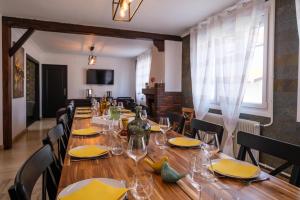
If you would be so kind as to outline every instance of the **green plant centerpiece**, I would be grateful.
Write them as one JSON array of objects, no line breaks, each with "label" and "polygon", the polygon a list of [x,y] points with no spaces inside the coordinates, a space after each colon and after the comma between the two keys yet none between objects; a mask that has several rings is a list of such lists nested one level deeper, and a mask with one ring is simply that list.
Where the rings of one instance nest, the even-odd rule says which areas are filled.
[{"label": "green plant centerpiece", "polygon": [[140,106],[136,106],[135,111],[136,109],[136,114],[135,119],[128,124],[128,140],[129,140],[131,135],[134,135],[145,136],[145,141],[146,145],[148,145],[150,136],[151,129],[151,125],[149,123],[147,119],[145,120],[142,119],[141,116],[142,107]]}]

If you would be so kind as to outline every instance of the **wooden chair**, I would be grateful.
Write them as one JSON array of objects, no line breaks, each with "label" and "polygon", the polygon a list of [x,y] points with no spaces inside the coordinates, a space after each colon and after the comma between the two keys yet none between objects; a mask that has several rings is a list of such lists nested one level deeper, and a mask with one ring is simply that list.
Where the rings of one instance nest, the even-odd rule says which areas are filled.
[{"label": "wooden chair", "polygon": [[74,115],[75,111],[75,107],[70,103],[67,107],[66,109],[66,113],[68,118],[68,124],[69,122],[68,126],[71,127],[72,125]]},{"label": "wooden chair", "polygon": [[33,189],[39,178],[42,174],[42,200],[47,200],[46,196],[48,193],[48,199],[52,200],[56,199],[57,190],[58,182],[54,179],[55,174],[54,174],[52,169],[54,161],[53,158],[51,148],[49,145],[45,145],[36,152],[25,162],[16,175],[14,185],[9,188],[8,192],[11,200],[30,200],[31,198]]},{"label": "wooden chair", "polygon": [[184,130],[183,130],[185,134],[190,135],[191,135],[191,125],[193,118],[194,120],[195,114],[193,113],[195,113],[193,108],[190,108],[182,107],[182,114],[185,118]]},{"label": "wooden chair", "polygon": [[238,155],[238,160],[245,160],[246,153],[248,153],[254,165],[258,165],[258,161],[254,157],[251,151],[251,149],[257,150],[264,153],[286,160],[286,163],[285,163],[269,173],[274,176],[291,166],[293,166],[291,176],[289,182],[294,185],[300,186],[300,146],[298,145],[283,142],[273,139],[244,132],[238,132],[237,137],[237,143],[241,145]]},{"label": "wooden chair", "polygon": [[182,115],[172,112],[167,112],[167,116],[169,119],[172,127],[172,131],[173,130],[177,132],[182,134],[183,132],[185,121],[185,117]]},{"label": "wooden chair", "polygon": [[212,132],[217,133],[218,141],[220,145],[222,143],[222,139],[224,130],[223,126],[211,123],[206,121],[195,119],[193,119],[192,122],[191,126],[192,128],[192,137],[195,138],[197,137],[200,138],[199,131],[208,132],[208,133]]},{"label": "wooden chair", "polygon": [[50,145],[53,152],[55,153],[57,160],[59,160],[61,166],[62,166],[65,156],[67,148],[67,145],[64,140],[64,135],[63,125],[61,124],[59,124],[57,125],[51,129],[49,131],[46,138],[43,141],[44,145],[48,144]]}]

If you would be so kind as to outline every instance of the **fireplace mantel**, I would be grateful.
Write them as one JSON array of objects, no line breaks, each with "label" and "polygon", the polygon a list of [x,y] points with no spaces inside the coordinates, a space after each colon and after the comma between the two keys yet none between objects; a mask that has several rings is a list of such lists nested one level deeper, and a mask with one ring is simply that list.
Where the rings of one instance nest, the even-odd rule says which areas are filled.
[{"label": "fireplace mantel", "polygon": [[165,116],[168,111],[175,112],[180,112],[182,105],[182,92],[165,92],[165,84],[163,83],[156,83],[153,88],[147,88],[142,90],[142,93],[145,94],[146,98],[146,102],[148,109],[149,113],[148,113],[150,118],[155,121],[158,122],[158,121],[161,116]]}]

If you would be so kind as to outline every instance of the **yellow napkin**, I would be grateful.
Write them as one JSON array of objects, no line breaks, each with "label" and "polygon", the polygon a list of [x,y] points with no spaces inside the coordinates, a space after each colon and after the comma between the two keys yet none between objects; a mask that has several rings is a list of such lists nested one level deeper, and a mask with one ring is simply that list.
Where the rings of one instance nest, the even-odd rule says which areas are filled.
[{"label": "yellow napkin", "polygon": [[93,180],[88,184],[72,193],[65,196],[58,198],[61,200],[81,200],[85,199],[92,200],[100,200],[98,199],[105,200],[118,200],[129,190],[125,188],[116,188],[109,185],[103,183],[97,180]]},{"label": "yellow napkin", "polygon": [[80,110],[76,111],[76,114],[90,114],[91,112],[91,110]]},{"label": "yellow napkin", "polygon": [[119,112],[124,113],[130,113],[131,111],[127,109],[121,109],[121,111]]},{"label": "yellow napkin", "polygon": [[81,118],[82,119],[87,118],[91,118],[91,114],[75,114],[75,118]]},{"label": "yellow napkin", "polygon": [[82,136],[93,135],[97,132],[94,128],[87,128],[85,129],[81,129],[73,130],[73,135],[78,135]]},{"label": "yellow napkin", "polygon": [[178,137],[176,138],[170,139],[169,142],[170,144],[183,147],[190,147],[197,146],[201,144],[201,141],[200,140],[184,137]]},{"label": "yellow napkin", "polygon": [[87,145],[82,148],[72,149],[68,152],[70,156],[72,156],[80,158],[91,157],[95,157],[100,156],[107,153],[107,150],[105,150],[99,147],[100,146],[92,145]]},{"label": "yellow napkin", "polygon": [[82,110],[90,110],[92,108],[88,107],[78,107],[75,109]]},{"label": "yellow napkin", "polygon": [[160,126],[158,125],[152,125],[151,127],[151,131],[155,132],[159,132],[160,130]]},{"label": "yellow napkin", "polygon": [[233,176],[239,178],[253,178],[257,176],[260,173],[260,169],[258,167],[248,163],[235,160],[231,159],[220,159],[220,160],[212,164],[212,167],[210,167],[210,169],[212,168],[215,172],[219,173],[223,175]]}]

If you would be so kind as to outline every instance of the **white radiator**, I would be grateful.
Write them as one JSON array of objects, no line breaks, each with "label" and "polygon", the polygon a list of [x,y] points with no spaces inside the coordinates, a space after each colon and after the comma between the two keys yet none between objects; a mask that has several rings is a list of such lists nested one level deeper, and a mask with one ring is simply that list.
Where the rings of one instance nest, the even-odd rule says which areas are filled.
[{"label": "white radiator", "polygon": [[[260,135],[260,123],[255,121],[247,120],[243,119],[239,119],[239,121],[236,129],[234,133],[233,132],[234,142],[234,157],[237,157],[239,149],[239,145],[237,145],[236,137],[235,137],[238,131],[241,131],[257,135]],[[221,144],[221,149],[223,149],[225,140],[226,137],[227,139],[227,134],[228,134],[224,126],[222,115],[210,113],[209,113],[205,116],[204,120],[209,122],[212,123],[222,125],[224,128],[223,140]],[[252,152],[256,160],[259,161],[259,152],[257,151],[252,150]],[[248,161],[252,161],[251,160],[247,154],[246,160]]]}]

